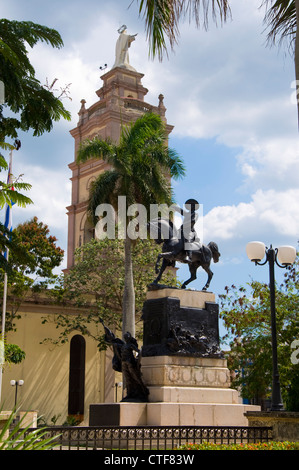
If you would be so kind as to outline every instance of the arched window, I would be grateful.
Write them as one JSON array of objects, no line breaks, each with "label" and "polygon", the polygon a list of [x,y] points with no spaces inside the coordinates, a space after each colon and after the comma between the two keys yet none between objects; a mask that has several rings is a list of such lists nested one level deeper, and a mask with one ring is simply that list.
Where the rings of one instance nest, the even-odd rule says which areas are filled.
[{"label": "arched window", "polygon": [[95,229],[94,227],[88,219],[87,219],[84,226],[84,244],[89,242],[90,241],[94,238],[95,238]]},{"label": "arched window", "polygon": [[70,355],[69,378],[69,389],[68,412],[69,415],[84,415],[84,406],[85,384],[85,348],[86,350],[85,339],[80,335],[76,335],[71,339],[70,348]]}]

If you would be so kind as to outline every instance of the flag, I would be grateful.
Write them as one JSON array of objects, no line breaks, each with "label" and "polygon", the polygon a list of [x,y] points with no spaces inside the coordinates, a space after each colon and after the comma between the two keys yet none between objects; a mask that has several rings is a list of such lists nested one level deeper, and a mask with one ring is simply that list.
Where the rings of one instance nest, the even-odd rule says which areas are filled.
[{"label": "flag", "polygon": [[[7,230],[10,232],[12,231],[12,207],[14,204],[11,200],[11,205],[7,204],[6,203],[5,216],[5,220],[4,224]],[[12,150],[10,153],[10,159],[8,171],[7,184],[11,184],[12,182]],[[5,259],[7,260],[8,258],[8,250],[6,250],[3,254]],[[14,187],[12,186],[11,190],[14,190]]]}]

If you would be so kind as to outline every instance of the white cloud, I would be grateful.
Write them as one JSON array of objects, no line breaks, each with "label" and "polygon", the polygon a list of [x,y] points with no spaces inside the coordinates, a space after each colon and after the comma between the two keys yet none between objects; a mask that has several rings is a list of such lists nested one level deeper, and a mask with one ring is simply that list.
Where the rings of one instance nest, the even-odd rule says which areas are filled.
[{"label": "white cloud", "polygon": [[242,153],[238,157],[238,163],[245,177],[244,186],[252,191],[261,188],[267,189],[271,188],[280,191],[284,188],[286,189],[299,187],[299,146],[298,137],[290,138],[286,138],[283,136],[273,137],[267,141],[259,142],[257,139],[255,143],[248,144]]},{"label": "white cloud", "polygon": [[289,239],[296,241],[299,233],[299,214],[297,202],[299,199],[299,189],[291,189],[287,191],[279,192],[272,190],[265,191],[259,190],[252,195],[252,200],[247,203],[239,202],[241,203],[231,206],[219,206],[212,209],[204,218],[204,229],[205,243],[213,237],[223,243],[227,242],[227,246],[229,250],[233,249],[234,243],[237,247],[240,239],[244,245],[244,240],[250,241],[257,238],[267,243],[271,243],[277,240],[283,241]]},{"label": "white cloud", "polygon": [[[55,169],[51,170],[38,166],[22,166],[22,171],[26,174],[23,178],[26,183],[30,183],[32,186],[31,190],[25,193],[32,199],[34,204],[26,206],[26,209],[14,206],[13,211],[13,215],[14,225],[25,218],[27,220],[36,215],[39,220],[49,225],[52,234],[56,235],[55,231],[66,231],[67,225],[66,206],[70,204],[70,200],[71,186],[67,169],[63,172],[57,172]],[[14,173],[17,177],[19,173],[17,164],[15,166]]]}]

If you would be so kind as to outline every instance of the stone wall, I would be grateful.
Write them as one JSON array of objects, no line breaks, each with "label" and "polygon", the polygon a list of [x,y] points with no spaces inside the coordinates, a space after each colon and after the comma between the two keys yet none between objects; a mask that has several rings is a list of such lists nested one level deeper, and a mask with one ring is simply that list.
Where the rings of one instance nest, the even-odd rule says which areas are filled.
[{"label": "stone wall", "polygon": [[248,426],[265,426],[272,427],[272,432],[273,440],[278,441],[299,441],[299,412],[290,412],[280,411],[278,412],[274,411],[264,412],[250,411],[245,413],[245,415],[248,420]]}]

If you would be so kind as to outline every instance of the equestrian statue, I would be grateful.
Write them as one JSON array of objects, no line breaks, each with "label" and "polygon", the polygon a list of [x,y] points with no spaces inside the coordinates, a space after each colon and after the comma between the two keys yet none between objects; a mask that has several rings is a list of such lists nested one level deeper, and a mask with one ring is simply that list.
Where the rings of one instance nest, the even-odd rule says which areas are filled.
[{"label": "equestrian statue", "polygon": [[[148,224],[150,230],[157,244],[162,244],[162,252],[158,256],[155,267],[155,271],[159,276],[153,281],[152,286],[157,286],[164,272],[167,267],[174,267],[176,262],[186,263],[189,267],[190,277],[182,284],[181,288],[185,289],[188,284],[197,278],[197,269],[201,266],[208,275],[208,279],[202,290],[206,291],[210,285],[213,275],[210,266],[212,258],[215,264],[219,261],[220,255],[216,242],[211,242],[207,245],[202,244],[199,239],[195,230],[195,225],[197,218],[196,210],[198,209],[199,205],[197,201],[193,199],[189,199],[185,204],[187,211],[175,206],[175,210],[184,216],[183,224],[178,230],[170,219],[161,217],[151,220]],[[163,263],[159,267],[161,259]]]}]

